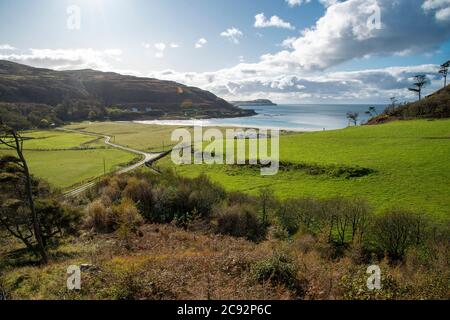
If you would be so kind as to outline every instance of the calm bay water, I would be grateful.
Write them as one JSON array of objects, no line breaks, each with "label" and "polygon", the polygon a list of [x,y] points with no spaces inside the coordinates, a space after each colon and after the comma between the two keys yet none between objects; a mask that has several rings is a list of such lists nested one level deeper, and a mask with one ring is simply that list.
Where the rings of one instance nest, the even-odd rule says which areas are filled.
[{"label": "calm bay water", "polygon": [[294,105],[262,106],[241,107],[244,109],[252,109],[259,113],[255,116],[238,118],[195,120],[168,120],[138,121],[138,123],[151,124],[193,126],[191,125],[216,126],[245,127],[258,128],[279,129],[301,131],[315,131],[339,129],[347,127],[349,123],[346,117],[347,112],[357,112],[360,116],[360,121],[365,121],[370,117],[364,113],[372,106],[376,106],[378,113],[383,110],[385,106],[375,105],[335,105],[327,104],[307,105],[298,104]]}]

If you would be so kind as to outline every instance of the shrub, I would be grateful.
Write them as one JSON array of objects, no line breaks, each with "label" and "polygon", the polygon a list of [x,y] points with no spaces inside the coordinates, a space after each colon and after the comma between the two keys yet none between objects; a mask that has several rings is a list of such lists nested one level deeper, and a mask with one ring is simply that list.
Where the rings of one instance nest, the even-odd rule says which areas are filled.
[{"label": "shrub", "polygon": [[320,230],[320,225],[321,221],[324,217],[324,212],[327,212],[327,201],[310,198],[305,198],[303,199],[289,199],[284,201],[280,206],[278,212],[278,219],[281,226],[287,230],[291,236],[293,235],[301,229],[305,232],[313,234]]},{"label": "shrub", "polygon": [[245,193],[241,192],[229,192],[227,198],[228,196],[228,203],[231,205],[238,204],[242,205],[243,204],[255,204],[255,206],[257,202],[255,198]]},{"label": "shrub", "polygon": [[212,213],[213,207],[223,201],[226,197],[226,193],[222,186],[218,184],[212,182],[207,176],[202,174],[198,177],[192,180],[188,184],[188,190],[189,194],[188,199],[188,208],[187,212],[192,212],[196,210],[200,216],[204,218],[209,217]]},{"label": "shrub", "polygon": [[143,217],[153,222],[151,214],[152,209],[153,201],[151,186],[149,182],[143,179],[139,179],[135,177],[128,178],[127,185],[122,193],[122,197],[132,199],[136,204]]},{"label": "shrub", "polygon": [[147,219],[153,222],[168,223],[172,221],[175,217],[175,211],[176,209],[174,204],[177,197],[177,190],[173,187],[165,187],[161,186],[152,190],[152,197],[154,201],[152,211],[150,216],[147,216]]},{"label": "shrub", "polygon": [[260,241],[265,237],[266,229],[259,220],[256,213],[252,207],[243,205],[234,205],[232,206],[219,208],[217,214],[217,233],[238,237],[243,237],[253,241]]},{"label": "shrub", "polygon": [[137,233],[139,226],[141,226],[143,222],[143,219],[138,210],[135,204],[132,199],[127,198],[123,198],[121,203],[113,208],[115,220],[115,228],[120,238],[128,242],[130,235]]},{"label": "shrub", "polygon": [[261,283],[270,282],[273,286],[282,285],[294,292],[296,296],[301,297],[305,295],[307,287],[305,281],[300,281],[297,277],[297,267],[293,261],[286,255],[280,254],[274,254],[270,259],[260,261],[253,265],[252,271],[257,281]]},{"label": "shrub", "polygon": [[390,258],[394,260],[399,260],[403,259],[408,248],[416,244],[420,244],[422,240],[421,230],[420,226],[421,222],[420,217],[411,212],[395,209],[375,219],[375,220],[372,232],[379,249],[387,253]]},{"label": "shrub", "polygon": [[101,233],[108,233],[114,231],[114,226],[115,220],[113,216],[113,213],[111,209],[107,209],[104,205],[100,200],[96,200],[89,204],[87,208],[87,216],[85,222],[85,227],[89,228],[96,232]]},{"label": "shrub", "polygon": [[38,199],[35,204],[37,213],[40,219],[40,223],[44,245],[46,245],[58,235],[62,237],[69,234],[76,234],[78,225],[81,219],[81,215],[79,211],[69,206],[64,206],[55,199]]}]

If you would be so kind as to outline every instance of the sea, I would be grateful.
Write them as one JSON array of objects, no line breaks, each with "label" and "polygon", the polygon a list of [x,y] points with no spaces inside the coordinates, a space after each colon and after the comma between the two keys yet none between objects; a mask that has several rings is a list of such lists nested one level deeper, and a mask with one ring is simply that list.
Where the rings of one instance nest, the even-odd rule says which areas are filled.
[{"label": "sea", "polygon": [[346,116],[348,112],[355,112],[359,114],[359,122],[363,123],[371,117],[366,113],[370,107],[376,107],[378,114],[384,110],[385,105],[349,104],[281,104],[274,106],[242,106],[241,109],[252,109],[256,111],[257,115],[249,117],[229,118],[219,118],[200,120],[163,120],[135,121],[138,123],[158,125],[192,126],[235,127],[288,130],[291,131],[317,131],[341,129],[349,126],[349,121]]}]

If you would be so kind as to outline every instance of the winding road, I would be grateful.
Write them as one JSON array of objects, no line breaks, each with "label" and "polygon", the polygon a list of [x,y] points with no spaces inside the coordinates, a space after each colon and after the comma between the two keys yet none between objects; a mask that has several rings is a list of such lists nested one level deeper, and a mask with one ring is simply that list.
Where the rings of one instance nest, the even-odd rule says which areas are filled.
[{"label": "winding road", "polygon": [[[106,135],[97,134],[83,131],[70,129],[58,128],[57,130],[76,133],[98,137],[102,137],[105,139],[104,143],[114,148],[118,149],[139,155],[143,157],[140,161],[134,164],[124,168],[116,172],[116,174],[121,174],[129,172],[134,170],[142,166],[157,160],[172,152],[170,151],[163,153],[148,153],[138,150],[116,144],[111,142],[111,137]],[[94,186],[98,181],[92,181],[76,188],[65,193],[64,192],[64,197],[68,198],[76,196],[90,188]]]}]

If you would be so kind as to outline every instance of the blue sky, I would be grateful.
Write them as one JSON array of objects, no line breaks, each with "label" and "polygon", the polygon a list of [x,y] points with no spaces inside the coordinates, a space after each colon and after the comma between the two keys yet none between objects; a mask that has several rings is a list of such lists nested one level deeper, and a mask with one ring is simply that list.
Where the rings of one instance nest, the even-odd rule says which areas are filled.
[{"label": "blue sky", "polygon": [[[450,59],[450,0],[302,0],[226,0],[37,0],[0,0],[0,58],[36,66],[61,70],[88,68],[173,80],[201,87],[229,99],[244,99],[268,97],[280,102],[383,102],[394,94],[405,100],[414,98],[404,87],[416,72],[428,73],[432,82],[428,90],[432,91],[439,86],[440,79],[433,74],[438,65]],[[70,30],[66,23],[73,15],[67,13],[67,8],[74,5],[80,9],[80,29]],[[367,29],[367,21],[378,11],[380,20],[379,29]]]}]

